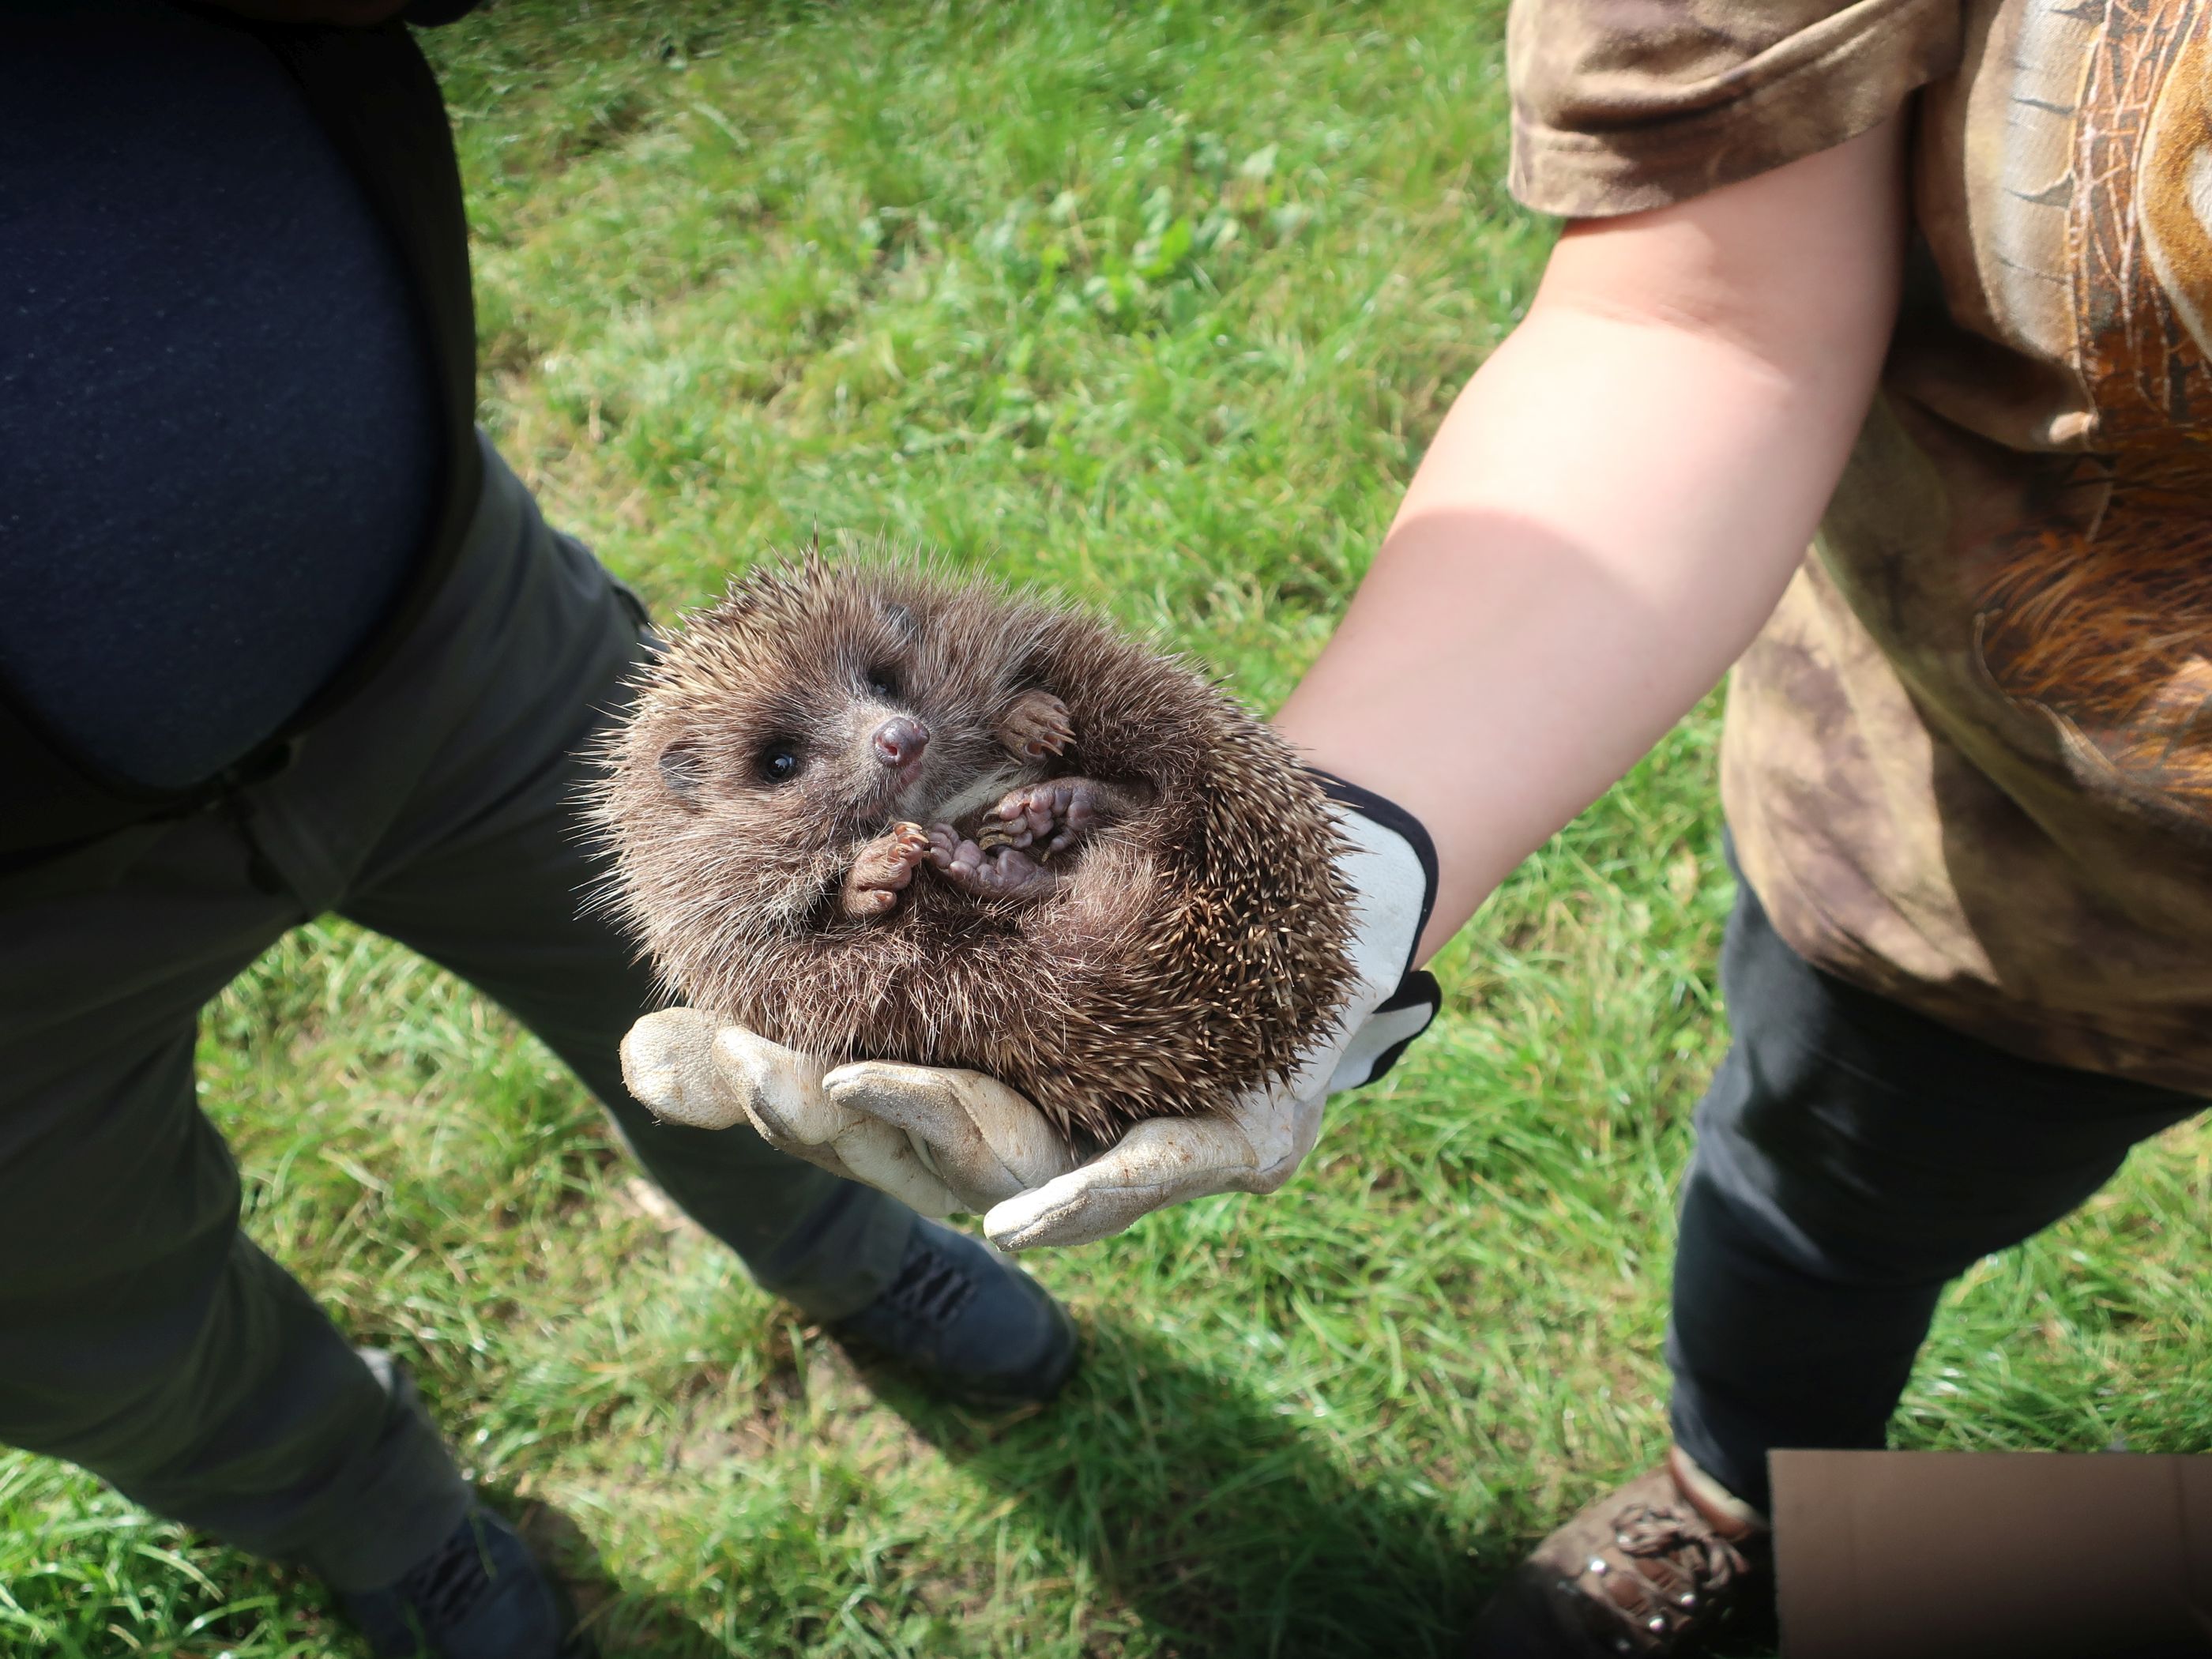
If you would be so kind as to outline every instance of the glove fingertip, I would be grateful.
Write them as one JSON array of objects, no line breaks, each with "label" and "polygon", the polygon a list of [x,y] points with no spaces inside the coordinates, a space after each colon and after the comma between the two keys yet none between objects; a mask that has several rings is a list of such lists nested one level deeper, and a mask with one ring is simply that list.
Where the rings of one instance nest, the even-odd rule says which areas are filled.
[{"label": "glove fingertip", "polygon": [[1053,1201],[1043,1200],[1044,1188],[1014,1195],[992,1206],[981,1219],[986,1237],[999,1248],[1014,1251],[1087,1242],[1091,1236],[1067,1224],[1080,1216],[1085,1206],[1079,1195]]}]

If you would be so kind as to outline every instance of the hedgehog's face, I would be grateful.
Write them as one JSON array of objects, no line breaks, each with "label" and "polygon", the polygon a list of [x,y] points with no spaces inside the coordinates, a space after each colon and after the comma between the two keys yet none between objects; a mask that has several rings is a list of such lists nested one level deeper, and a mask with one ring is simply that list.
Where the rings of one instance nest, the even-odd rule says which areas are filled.
[{"label": "hedgehog's face", "polygon": [[660,784],[680,805],[714,815],[720,830],[750,845],[803,852],[826,851],[873,837],[900,819],[927,822],[942,803],[971,790],[981,775],[1005,760],[989,736],[989,695],[933,645],[927,617],[906,605],[879,600],[842,605],[830,614],[753,620],[766,637],[745,641],[742,672],[722,671],[688,685],[656,761]]}]

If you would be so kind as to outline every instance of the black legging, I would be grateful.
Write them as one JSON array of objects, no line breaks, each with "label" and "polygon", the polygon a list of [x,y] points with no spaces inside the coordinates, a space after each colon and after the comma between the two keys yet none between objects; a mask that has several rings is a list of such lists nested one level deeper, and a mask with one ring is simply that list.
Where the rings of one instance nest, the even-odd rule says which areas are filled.
[{"label": "black legging", "polygon": [[1674,1374],[1673,1421],[1677,1441],[1696,1461],[1746,1500],[1765,1508],[1771,1448],[1878,1448],[1945,1284],[1983,1255],[2020,1242],[2079,1206],[2117,1171],[2131,1146],[2203,1108],[2191,1094],[2017,1058],[1814,969],[1776,933],[1758,899],[1741,880],[1721,965],[1735,1041],[1697,1113],[1698,1146],[1683,1198],[1667,1357]]}]

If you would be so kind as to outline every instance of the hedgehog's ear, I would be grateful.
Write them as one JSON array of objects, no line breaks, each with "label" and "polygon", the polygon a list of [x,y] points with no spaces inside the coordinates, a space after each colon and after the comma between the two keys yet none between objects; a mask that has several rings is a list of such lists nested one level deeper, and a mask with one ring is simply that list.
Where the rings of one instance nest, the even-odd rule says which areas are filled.
[{"label": "hedgehog's ear", "polygon": [[662,781],[670,793],[688,805],[696,805],[706,783],[703,760],[696,743],[680,739],[662,750],[656,763]]}]

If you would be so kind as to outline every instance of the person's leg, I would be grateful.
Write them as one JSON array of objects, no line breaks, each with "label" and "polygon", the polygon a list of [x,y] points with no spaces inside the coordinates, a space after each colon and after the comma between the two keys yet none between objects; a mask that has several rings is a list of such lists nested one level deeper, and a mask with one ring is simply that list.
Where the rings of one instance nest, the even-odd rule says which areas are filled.
[{"label": "person's leg", "polygon": [[1665,1463],[1587,1506],[1539,1544],[1486,1611],[1473,1650],[1485,1658],[1689,1652],[1762,1576],[1767,1451],[1778,1447],[1878,1447],[1946,1282],[1982,1255],[2019,1242],[2066,1213],[2111,1177],[2133,1143],[2202,1109],[2203,1102],[2176,1092],[2021,1060],[1814,969],[1776,935],[1754,894],[1741,882],[1721,964],[1734,1041],[1698,1113],[1698,1143],[1684,1191],[1668,1346],[1675,1444]]},{"label": "person's leg", "polygon": [[1698,1112],[1698,1146],[1684,1190],[1667,1355],[1675,1381],[1672,1415],[1678,1444],[1728,1489],[1759,1509],[1767,1506],[1766,1451],[1776,1447],[1879,1447],[1945,1284],[1980,1257],[2021,1241],[2069,1212],[2112,1176],[2133,1144],[2203,1109],[2202,1100],[2177,1091],[2022,1060],[1813,969],[1775,933],[1755,896],[1742,887],[1722,958],[1734,1043]]},{"label": "person's leg", "polygon": [[0,1441],[81,1464],[145,1505],[250,1551],[302,1562],[344,1589],[380,1583],[453,1528],[469,1490],[412,1397],[357,1355],[302,1289],[238,1231],[239,1184],[228,1150],[198,1109],[191,1065],[198,1006],[298,918],[289,900],[256,890],[247,878],[247,850],[228,823],[204,816],[172,828],[118,887],[15,905],[0,916]]}]

